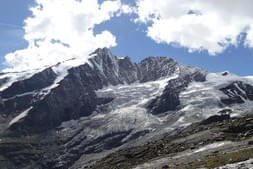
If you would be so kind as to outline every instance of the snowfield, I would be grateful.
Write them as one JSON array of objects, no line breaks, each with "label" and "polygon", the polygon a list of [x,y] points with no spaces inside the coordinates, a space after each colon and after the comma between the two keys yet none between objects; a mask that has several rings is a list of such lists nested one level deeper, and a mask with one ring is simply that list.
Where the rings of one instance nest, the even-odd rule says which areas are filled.
[{"label": "snowfield", "polygon": [[63,133],[71,131],[71,127],[77,124],[81,126],[85,125],[86,127],[83,132],[84,132],[92,139],[97,138],[104,135],[112,133],[122,132],[132,130],[132,131],[126,139],[132,135],[139,131],[148,130],[154,130],[154,126],[163,124],[163,118],[158,117],[148,113],[145,107],[147,103],[157,96],[161,95],[168,81],[172,79],[177,77],[177,75],[169,78],[161,79],[157,81],[144,83],[136,83],[129,85],[108,86],[100,90],[96,91],[97,97],[110,97],[114,98],[113,101],[107,104],[100,107],[89,117],[70,121],[62,123]]},{"label": "snowfield", "polygon": [[[79,128],[75,126],[86,127],[81,131],[91,140],[95,139],[108,134],[131,131],[123,141],[125,141],[133,136],[137,133],[147,131],[146,135],[141,138],[138,142],[140,144],[151,138],[166,132],[170,132],[176,128],[185,127],[195,122],[198,122],[207,118],[212,115],[216,115],[218,111],[222,110],[225,107],[221,107],[220,101],[220,97],[227,97],[218,89],[227,85],[240,78],[234,75],[228,75],[228,77],[224,77],[220,74],[209,74],[206,82],[192,82],[185,91],[180,94],[181,108],[176,111],[170,111],[166,112],[161,115],[153,115],[147,111],[146,106],[151,100],[161,95],[168,81],[178,77],[178,73],[171,77],[144,83],[138,83],[138,82],[128,85],[127,84],[114,86],[108,86],[96,91],[97,96],[103,98],[113,98],[113,100],[105,105],[100,105],[94,113],[91,116],[82,118],[78,120],[73,120],[62,123],[60,132],[65,136]],[[249,101],[244,104],[234,106],[233,109],[239,109],[241,105],[247,107],[252,110],[253,106],[252,101]],[[212,144],[195,151],[203,151],[206,149],[211,149],[214,147],[221,146],[228,143],[221,143],[221,145]]]},{"label": "snowfield", "polygon": [[[220,98],[228,98],[223,92],[218,89],[220,89],[227,86],[235,81],[242,81],[246,83],[253,84],[253,81],[249,81],[249,79],[240,77],[232,74],[229,74],[225,76],[221,75],[224,73],[209,73],[206,78],[206,82],[192,82],[187,88],[187,89],[180,94],[180,100],[182,109],[175,113],[180,114],[184,114],[183,118],[181,118],[174,124],[177,126],[181,125],[184,126],[190,123],[200,121],[214,115],[218,112],[227,107],[221,107],[220,102]],[[253,106],[252,101],[242,99],[246,102],[243,104],[239,104],[233,105],[229,108],[234,109],[237,114],[232,114],[232,116],[237,116],[245,112],[252,110]],[[243,92],[239,86],[236,87]]]},{"label": "snowfield", "polygon": [[232,164],[228,164],[224,166],[216,168],[217,169],[253,169],[253,159],[249,159],[249,160],[237,163]]}]

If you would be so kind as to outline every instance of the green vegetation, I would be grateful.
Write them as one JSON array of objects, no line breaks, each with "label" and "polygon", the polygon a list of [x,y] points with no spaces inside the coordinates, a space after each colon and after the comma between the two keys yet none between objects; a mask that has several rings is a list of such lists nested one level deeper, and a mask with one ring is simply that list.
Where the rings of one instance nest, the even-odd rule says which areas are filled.
[{"label": "green vegetation", "polygon": [[[215,155],[210,156],[206,158],[191,164],[187,167],[186,165],[185,168],[190,169],[194,169],[202,167],[208,168],[212,168],[219,167],[224,165],[238,162],[245,161],[251,158],[253,158],[253,148],[249,148],[251,149],[246,149],[235,152],[227,153],[219,153]],[[183,167],[182,165],[181,167]]]}]

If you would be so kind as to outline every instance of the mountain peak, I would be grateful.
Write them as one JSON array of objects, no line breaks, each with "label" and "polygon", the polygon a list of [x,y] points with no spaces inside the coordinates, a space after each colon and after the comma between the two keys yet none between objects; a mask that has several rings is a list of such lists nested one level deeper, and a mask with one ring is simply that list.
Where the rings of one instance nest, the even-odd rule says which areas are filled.
[{"label": "mountain peak", "polygon": [[101,55],[112,55],[112,54],[109,48],[105,47],[103,48],[99,48],[95,50],[95,51],[90,54],[91,55],[96,55],[94,54]]},{"label": "mountain peak", "polygon": [[[79,168],[74,165],[79,165],[80,159],[94,160],[89,154],[98,153],[98,159],[109,150],[113,152],[121,146],[126,146],[144,143],[155,137],[190,124],[204,119],[216,113],[226,107],[233,109],[238,108],[245,112],[252,109],[253,94],[253,87],[249,84],[240,82],[243,78],[235,78],[214,73],[213,75],[195,67],[186,66],[168,57],[149,57],[137,64],[131,61],[130,57],[118,58],[107,48],[99,48],[92,53],[88,61],[70,60],[42,70],[38,70],[31,75],[23,73],[24,79],[17,78],[4,89],[0,91],[0,136],[4,135],[0,140],[0,150],[6,150],[8,160],[5,164],[10,164],[10,169],[18,168],[22,169],[26,166],[36,164],[35,168],[67,169],[70,165],[73,169]],[[5,86],[5,81],[11,81],[4,75],[0,75],[0,82]],[[41,150],[37,156],[35,149]],[[38,158],[30,162],[32,156]],[[35,146],[19,145],[25,143]],[[87,160],[80,163],[87,165]],[[37,141],[43,144],[36,145]],[[2,144],[3,140],[8,144]],[[17,145],[16,140],[20,140]]]}]

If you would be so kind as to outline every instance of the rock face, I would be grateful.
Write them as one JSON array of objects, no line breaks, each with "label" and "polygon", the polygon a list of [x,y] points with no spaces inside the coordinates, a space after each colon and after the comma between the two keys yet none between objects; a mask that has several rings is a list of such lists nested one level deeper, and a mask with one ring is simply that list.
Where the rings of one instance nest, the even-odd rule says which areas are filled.
[{"label": "rock face", "polygon": [[4,78],[0,79],[0,87],[5,84],[8,80],[8,78]]},{"label": "rock face", "polygon": [[[102,49],[98,49],[93,53],[94,57],[89,60],[91,64],[87,63],[77,67],[68,70],[68,75],[60,82],[59,86],[55,88],[47,95],[42,99],[35,100],[31,92],[41,89],[53,84],[56,78],[56,75],[53,70],[49,68],[27,79],[13,83],[9,88],[1,92],[2,99],[7,99],[6,104],[6,109],[3,113],[9,113],[12,111],[23,111],[31,106],[33,107],[25,119],[21,123],[17,123],[11,127],[11,129],[29,132],[41,132],[55,127],[61,124],[62,122],[82,117],[89,116],[95,109],[97,105],[106,103],[106,99],[100,103],[102,101],[96,95],[94,91],[109,85],[129,84],[137,81],[144,82],[153,81],[163,77],[170,77],[178,71],[182,72],[186,69],[191,69],[181,65],[173,60],[165,57],[150,57],[137,64],[131,62],[130,58],[117,59],[107,48]],[[178,96],[180,92],[184,90],[191,81],[204,81],[206,72],[196,68],[195,69],[184,74],[178,78],[170,81],[160,99],[158,98],[153,103],[148,106],[154,115],[169,110],[175,110],[176,106],[179,105],[179,100]],[[181,71],[177,69],[184,69]],[[22,93],[28,93],[27,95]],[[15,96],[22,95],[19,97]]]},{"label": "rock face", "polygon": [[[202,120],[216,112],[228,105],[231,106],[245,103],[245,100],[252,100],[253,87],[241,78],[224,82],[223,87],[206,89],[210,93],[224,93],[218,98],[210,98],[205,103],[196,99],[190,104],[191,108],[182,106],[182,92],[194,93],[194,97],[198,96],[200,100],[207,98],[204,91],[191,90],[192,84],[207,86],[214,83],[207,80],[208,73],[200,68],[182,65],[174,60],[166,57],[149,57],[137,64],[132,62],[129,57],[119,59],[106,48],[95,50],[87,62],[63,71],[64,63],[60,63],[40,71],[26,78],[18,79],[0,91],[0,168],[7,169],[26,169],[30,168],[37,169],[80,169],[87,165],[120,148],[145,143],[154,137],[158,137],[165,133],[170,132],[187,124]],[[0,87],[5,86],[12,78],[5,74],[0,74]],[[208,106],[210,101],[213,107]],[[197,103],[198,109],[193,106]]]},{"label": "rock face", "polygon": [[0,94],[4,101],[3,104],[3,108],[0,114],[8,114],[23,111],[29,107],[32,104],[33,100],[33,96],[34,91],[39,90],[53,84],[54,80],[56,79],[56,75],[52,69],[48,68],[32,76],[31,78],[15,82],[9,87],[1,92],[0,93]]},{"label": "rock face", "polygon": [[222,92],[228,96],[228,98],[221,99],[224,104],[231,105],[229,104],[244,103],[245,101],[246,100],[253,100],[253,87],[251,85],[244,83],[240,81],[236,81],[225,87],[220,89]]},{"label": "rock face", "polygon": [[[86,64],[70,69],[67,76],[60,82],[59,86],[53,89],[47,96],[42,99],[40,99],[32,104],[31,103],[34,98],[32,94],[28,95],[23,95],[17,98],[16,96],[23,93],[34,92],[35,90],[42,89],[52,84],[56,78],[56,75],[51,68],[49,68],[40,73],[36,74],[30,78],[22,81],[15,82],[7,89],[1,92],[2,97],[4,98],[16,97],[7,100],[5,104],[6,111],[0,113],[24,110],[33,105],[33,109],[29,111],[29,113],[22,123],[18,123],[11,127],[14,129],[29,131],[30,130],[39,132],[45,130],[58,126],[61,122],[90,115],[95,109],[97,104],[102,104],[104,101],[96,97],[94,90],[100,89],[104,86],[122,84],[125,82],[130,83],[138,80],[138,67],[128,59],[121,60],[119,61],[107,48],[96,50],[93,54],[97,55],[90,60],[92,67],[88,64]],[[21,109],[16,109],[20,107]]]},{"label": "rock face", "polygon": [[170,80],[167,85],[162,95],[153,100],[149,106],[148,104],[148,107],[150,110],[152,114],[159,114],[168,111],[176,110],[177,108],[180,104],[179,94],[186,89],[186,88],[192,81],[201,82],[205,81],[205,72],[200,70],[198,70],[198,71],[184,75],[181,77],[174,79]]},{"label": "rock face", "polygon": [[176,62],[172,59],[164,57],[149,57],[140,62],[139,66],[141,77],[139,78],[141,82],[153,81],[158,79],[162,77],[171,76],[172,76],[178,67],[178,63]]},{"label": "rock face", "polygon": [[21,94],[34,91],[34,90],[38,90],[42,88],[46,87],[52,84],[56,78],[56,75],[51,68],[48,68],[43,71],[32,76],[31,78],[13,83],[10,87],[0,93],[3,98],[8,98]]},{"label": "rock face", "polygon": [[212,116],[205,120],[201,122],[202,125],[206,125],[217,122],[226,120],[230,118],[230,116],[228,115],[215,115],[213,116]]}]

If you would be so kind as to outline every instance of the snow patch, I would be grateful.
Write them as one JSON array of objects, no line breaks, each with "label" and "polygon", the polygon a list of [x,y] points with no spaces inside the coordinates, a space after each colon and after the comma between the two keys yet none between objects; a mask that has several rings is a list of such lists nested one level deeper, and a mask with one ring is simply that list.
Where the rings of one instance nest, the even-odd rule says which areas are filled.
[{"label": "snow patch", "polygon": [[[174,124],[180,126],[184,123],[191,123],[200,121],[217,114],[221,110],[224,108],[221,103],[221,98],[228,98],[220,89],[227,86],[233,82],[238,81],[242,81],[251,84],[248,79],[237,76],[230,73],[226,75],[223,73],[209,73],[206,77],[206,82],[193,82],[189,84],[185,91],[181,92],[179,96],[180,98],[180,102],[182,109],[176,112],[179,116],[184,115],[184,122],[180,121],[180,119]],[[252,102],[244,99],[245,103],[243,104],[235,104],[230,107],[240,114],[244,112],[241,111],[247,109],[253,109]],[[238,90],[245,94],[245,92],[237,85]],[[230,93],[233,94],[235,93]],[[243,109],[242,108],[243,105]]]},{"label": "snow patch", "polygon": [[[137,132],[142,131],[149,129],[153,130],[153,125],[159,125],[163,124],[165,119],[151,114],[147,112],[146,106],[149,101],[158,96],[161,95],[168,81],[172,79],[177,77],[177,75],[169,78],[164,78],[157,81],[148,82],[144,83],[135,83],[127,85],[108,86],[102,89],[96,91],[97,97],[110,97],[114,98],[112,102],[102,106],[102,112],[99,109],[86,119],[81,119],[70,122],[73,124],[81,124],[87,126],[83,131],[88,136],[91,138],[97,138],[106,134],[119,132],[133,130],[126,139],[127,139]],[[69,127],[71,124],[68,124]]]},{"label": "snow patch", "polygon": [[37,93],[34,91],[30,92],[28,92],[16,95],[12,97],[8,98],[3,98],[2,100],[3,102],[14,99],[18,97],[22,97],[30,95],[34,95]]},{"label": "snow patch", "polygon": [[244,161],[232,164],[228,164],[224,166],[216,168],[214,169],[252,169],[253,167],[253,159],[249,159],[249,160]]},{"label": "snow patch", "polygon": [[195,150],[191,150],[188,152],[182,152],[181,154],[174,157],[172,158],[176,158],[175,159],[187,156],[191,156],[190,155],[205,151],[206,151],[218,148],[226,145],[232,143],[228,141],[224,142],[218,142],[206,145]]},{"label": "snow patch", "polygon": [[210,144],[200,148],[194,151],[193,152],[193,153],[197,153],[212,149],[215,149],[223,146],[232,143],[230,142],[219,142],[211,144]]},{"label": "snow patch", "polygon": [[55,82],[54,86],[50,87],[53,88],[58,85],[55,84],[57,83],[63,79],[67,74],[68,69],[79,66],[86,63],[90,65],[89,66],[93,67],[89,60],[92,56],[88,56],[90,57],[86,57],[77,59],[70,59],[59,63],[55,65],[48,65],[41,68],[37,69],[28,70],[20,72],[7,72],[0,76],[0,79],[8,78],[8,80],[4,85],[0,87],[0,92],[6,89],[11,86],[15,82],[31,78],[34,75],[46,69],[51,67],[55,72],[56,74],[60,76]]},{"label": "snow patch", "polygon": [[192,150],[179,153],[179,155],[172,157],[167,157],[152,161],[153,162],[148,162],[138,166],[135,168],[133,169],[145,169],[150,168],[154,169],[156,168],[160,168],[160,165],[163,164],[168,163],[171,159],[175,160],[179,158],[189,156],[194,154],[197,153],[210,150],[214,150],[221,147],[231,143],[231,142],[226,141],[228,142],[219,142],[207,145],[200,148],[196,150]]},{"label": "snow patch", "polygon": [[7,82],[2,86],[0,88],[0,92],[6,89],[12,85],[14,83],[18,81],[19,81],[31,78],[33,75],[42,71],[48,67],[44,67],[40,69],[31,70],[20,72],[8,72],[1,76],[0,79],[8,78]]},{"label": "snow patch", "polygon": [[13,119],[10,121],[9,126],[14,125],[12,124],[16,123],[28,115],[29,111],[34,107],[30,107],[30,108],[21,113]]},{"label": "snow patch", "polygon": [[62,62],[52,67],[52,69],[57,75],[57,77],[52,85],[45,88],[40,91],[39,95],[44,96],[40,99],[42,99],[51,92],[51,90],[59,86],[60,82],[68,75],[68,70],[71,68],[76,67],[78,66],[86,63],[92,67],[93,67],[89,60],[86,58],[82,59],[73,59]]},{"label": "snow patch", "polygon": [[245,82],[246,80],[249,84],[253,85],[253,76],[247,76],[243,78],[245,79]]},{"label": "snow patch", "polygon": [[[53,66],[51,66],[52,69],[57,76],[57,77],[52,85],[49,86],[42,89],[24,93],[22,94],[16,95],[12,97],[8,98],[3,98],[3,101],[14,99],[17,97],[21,97],[29,95],[37,95],[37,94],[42,97],[39,98],[42,99],[51,92],[51,90],[59,86],[60,82],[68,75],[68,71],[69,69],[86,63],[93,67],[89,60],[86,58],[82,59],[72,59],[65,61],[64,61]],[[49,67],[44,67],[43,69],[39,69],[23,72],[15,72],[7,73],[1,76],[0,77],[2,79],[7,77],[8,78],[9,78],[8,82],[0,88],[0,91],[2,91],[6,89],[11,86],[14,82],[31,78],[34,74],[38,73]]]}]

